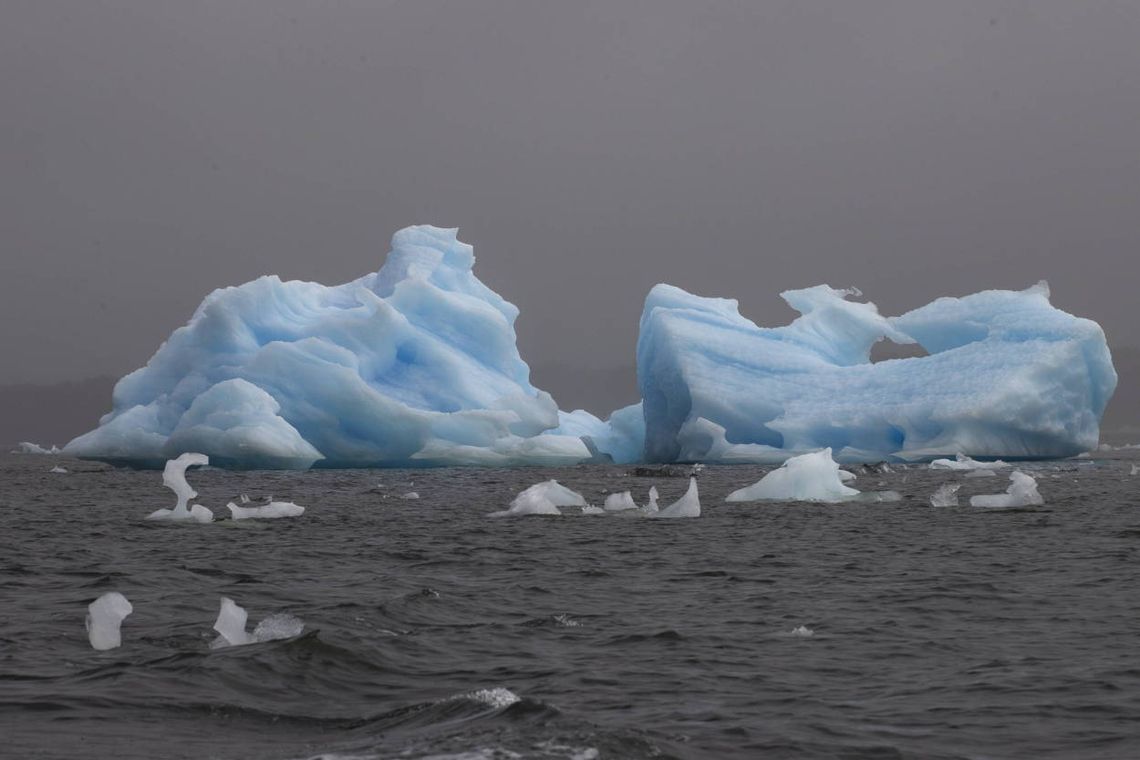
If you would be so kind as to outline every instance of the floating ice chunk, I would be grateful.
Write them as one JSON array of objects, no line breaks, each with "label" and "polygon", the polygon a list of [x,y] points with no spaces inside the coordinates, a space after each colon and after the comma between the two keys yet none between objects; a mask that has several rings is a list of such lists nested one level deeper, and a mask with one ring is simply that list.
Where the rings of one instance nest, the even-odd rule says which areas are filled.
[{"label": "floating ice chunk", "polygon": [[667,508],[648,514],[650,518],[693,518],[700,517],[701,511],[696,477],[690,477],[690,483],[687,491],[682,497]]},{"label": "floating ice chunk", "polygon": [[659,496],[658,492],[655,486],[651,486],[648,493],[648,503],[640,510],[646,515],[651,516],[659,512],[658,500]]},{"label": "floating ice chunk", "polygon": [[253,507],[238,506],[232,502],[227,503],[232,519],[236,520],[249,519],[272,519],[301,516],[305,511],[305,507],[289,502],[281,502],[271,501],[264,505]]},{"label": "floating ice chunk", "polygon": [[814,630],[802,625],[795,628],[791,631],[791,635],[795,637],[809,638],[814,636]]},{"label": "floating ice chunk", "polygon": [[220,636],[210,645],[214,648],[226,646],[238,646],[247,644],[252,642],[252,638],[245,630],[247,624],[248,612],[227,597],[222,597],[218,616],[213,627]]},{"label": "floating ice chunk", "polygon": [[958,506],[958,499],[957,492],[960,488],[960,484],[952,484],[948,483],[941,486],[934,492],[930,498],[931,507],[945,507]]},{"label": "floating ice chunk", "polygon": [[52,468],[49,472],[56,474],[68,474],[69,471],[61,466],[57,465]]},{"label": "floating ice chunk", "polygon": [[582,495],[560,484],[554,479],[530,486],[515,497],[508,510],[492,513],[492,516],[519,515],[561,515],[559,507],[588,506]]},{"label": "floating ice chunk", "polygon": [[91,646],[98,651],[107,650],[119,647],[121,643],[120,627],[123,620],[133,612],[133,606],[120,592],[109,592],[102,595],[89,605],[85,624]]},{"label": "floating ice chunk", "polygon": [[639,508],[633,499],[630,490],[618,493],[612,493],[607,496],[604,505],[605,511],[615,511],[634,510]]},{"label": "floating ice chunk", "polygon": [[849,500],[860,495],[859,491],[844,485],[839,474],[839,466],[832,458],[830,447],[820,451],[790,458],[779,468],[767,474],[755,484],[735,491],[728,496],[726,502],[740,502],[762,500],[783,500],[837,502]]},{"label": "floating ice chunk", "polygon": [[1006,508],[1039,505],[1044,504],[1044,500],[1039,493],[1035,479],[1031,476],[1015,470],[1010,476],[1011,483],[1005,494],[979,495],[971,497],[970,504],[977,507],[1000,508]]},{"label": "floating ice chunk", "polygon": [[1134,476],[1140,473],[1140,466],[1134,464],[1131,465],[1130,475]]},{"label": "floating ice chunk", "polygon": [[990,470],[1003,469],[1011,466],[1002,460],[998,460],[990,462],[983,462],[977,461],[960,453],[953,460],[947,459],[935,459],[930,464],[930,469],[942,469],[962,471],[979,470]]},{"label": "floating ice chunk", "polygon": [[[1020,292],[991,290],[960,298],[944,298],[895,318],[882,317],[873,304],[848,301],[853,292],[821,286],[781,294],[802,315],[788,326],[762,329],[740,315],[735,300],[699,297],[665,284],[654,287],[644,303],[637,348],[637,365],[645,425],[645,457],[651,461],[729,461],[795,454],[831,446],[838,461],[933,458],[961,451],[974,456],[1065,457],[1097,444],[1100,419],[1117,381],[1101,327],[1052,307],[1045,283]],[[884,338],[899,343],[919,343],[931,355],[870,363],[870,346]]]},{"label": "floating ice chunk", "polygon": [[401,498],[407,500],[417,500],[421,497],[417,492],[413,491],[402,494]]},{"label": "floating ice chunk", "polygon": [[176,521],[206,523],[212,522],[214,516],[210,510],[200,505],[194,505],[188,509],[186,504],[198,495],[189,485],[185,477],[188,467],[209,464],[209,458],[199,453],[185,453],[167,462],[163,475],[163,483],[175,493],[178,500],[174,509],[160,509],[147,516],[148,520]]},{"label": "floating ice chunk", "polygon": [[16,449],[12,453],[42,455],[55,455],[62,452],[57,446],[53,445],[49,448],[45,448],[33,442],[19,442]]},{"label": "floating ice chunk", "polygon": [[606,513],[605,509],[601,507],[596,507],[591,505],[587,505],[580,508],[582,515],[601,515]]},{"label": "floating ice chunk", "polygon": [[245,631],[249,613],[228,597],[222,597],[218,616],[213,628],[219,635],[211,644],[211,648],[220,648],[292,638],[302,633],[305,624],[301,619],[286,613],[278,613],[268,616],[260,622],[251,635]]},{"label": "floating ice chunk", "polygon": [[967,478],[982,478],[997,477],[997,473],[993,470],[989,469],[983,469],[979,470],[970,470],[966,471],[964,477]]}]

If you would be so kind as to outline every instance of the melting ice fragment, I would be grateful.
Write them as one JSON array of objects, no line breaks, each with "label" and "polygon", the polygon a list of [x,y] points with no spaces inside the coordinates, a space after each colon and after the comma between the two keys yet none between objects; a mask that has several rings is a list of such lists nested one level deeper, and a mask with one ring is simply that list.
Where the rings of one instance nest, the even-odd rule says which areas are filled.
[{"label": "melting ice fragment", "polygon": [[12,453],[43,455],[55,455],[61,453],[61,450],[53,444],[49,449],[33,442],[19,442],[16,449]]},{"label": "melting ice fragment", "polygon": [[220,648],[228,646],[236,646],[292,638],[302,633],[305,624],[300,618],[284,613],[273,614],[262,620],[251,635],[246,630],[248,612],[227,597],[222,597],[218,616],[213,628],[219,635],[211,644],[211,648]]},{"label": "melting ice fragment", "polygon": [[271,501],[264,505],[253,507],[238,506],[232,502],[228,502],[227,506],[231,513],[231,517],[235,520],[250,519],[274,519],[301,516],[305,511],[305,507],[289,502]]},{"label": "melting ice fragment", "polygon": [[69,471],[61,466],[56,465],[48,472],[55,474],[68,474]]},{"label": "melting ice fragment", "polygon": [[830,447],[820,451],[790,458],[779,468],[768,473],[755,484],[732,492],[725,500],[729,502],[741,502],[761,500],[816,501],[829,502],[847,501],[860,495],[859,491],[844,485],[838,464],[833,460]]},{"label": "melting ice fragment", "polygon": [[641,508],[641,512],[646,515],[651,516],[659,512],[658,498],[659,498],[658,492],[655,486],[651,486],[648,493],[648,502],[645,506]]},{"label": "melting ice fragment", "polygon": [[194,505],[188,509],[186,504],[198,495],[189,485],[185,477],[188,467],[209,464],[209,458],[199,453],[185,453],[167,462],[163,474],[163,484],[172,490],[177,495],[177,503],[174,509],[158,509],[145,519],[154,520],[208,523],[213,521],[213,515],[210,510],[200,505]]},{"label": "melting ice fragment", "polygon": [[618,493],[612,493],[607,496],[604,505],[605,511],[615,511],[634,510],[638,509],[637,505],[634,501],[630,491],[625,491]]},{"label": "melting ice fragment", "polygon": [[1011,483],[1005,494],[983,495],[978,495],[971,497],[970,504],[977,507],[1000,508],[1008,508],[1039,505],[1044,504],[1044,498],[1039,494],[1035,478],[1016,470],[1010,474]]},{"label": "melting ice fragment", "polygon": [[420,496],[418,492],[412,491],[406,493],[401,496],[402,499],[409,500],[419,500]]},{"label": "melting ice fragment", "polygon": [[573,506],[584,507],[588,506],[582,495],[560,484],[552,479],[534,485],[519,493],[512,502],[508,510],[492,513],[492,516],[519,515],[561,515],[560,507],[569,507]]},{"label": "melting ice fragment", "polygon": [[814,630],[802,625],[801,625],[791,630],[791,635],[795,637],[808,638],[814,636]]},{"label": "melting ice fragment", "polygon": [[1008,463],[999,460],[988,462],[977,461],[958,452],[954,460],[942,458],[933,460],[929,465],[931,469],[941,469],[961,471],[980,471],[1002,469],[1010,467]]},{"label": "melting ice fragment", "polygon": [[120,627],[123,620],[133,612],[133,606],[120,592],[107,592],[89,605],[85,624],[91,646],[97,650],[107,650],[119,647],[121,643]]},{"label": "melting ice fragment", "polygon": [[667,508],[648,514],[650,518],[693,518],[700,517],[701,511],[696,477],[690,477],[690,483],[687,491],[682,497]]},{"label": "melting ice fragment", "polygon": [[960,488],[960,484],[948,484],[941,485],[930,497],[930,502],[933,507],[945,507],[958,506],[958,499],[957,492]]}]

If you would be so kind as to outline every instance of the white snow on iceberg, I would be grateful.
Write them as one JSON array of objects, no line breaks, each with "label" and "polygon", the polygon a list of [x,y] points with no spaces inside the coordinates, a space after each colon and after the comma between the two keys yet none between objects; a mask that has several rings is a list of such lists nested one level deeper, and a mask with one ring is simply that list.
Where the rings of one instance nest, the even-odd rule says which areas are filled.
[{"label": "white snow on iceberg", "polygon": [[[1018,458],[1068,457],[1097,445],[1099,420],[1116,384],[1116,376],[1100,325],[1053,308],[1045,282],[1024,291],[989,290],[960,298],[943,298],[895,318],[882,317],[873,304],[847,300],[858,293],[823,286],[783,292],[782,297],[802,315],[784,328],[760,328],[739,314],[736,300],[699,297],[665,284],[654,287],[645,301],[637,352],[637,369],[645,422],[645,458],[650,461],[739,461],[778,462],[796,454],[832,447],[839,462],[934,458],[962,453],[974,456]],[[885,338],[901,344],[918,343],[930,355],[871,363],[871,345]]]},{"label": "white snow on iceberg", "polygon": [[305,468],[316,462],[326,466],[394,466],[456,464],[571,464],[591,458],[589,449],[577,435],[544,434],[560,425],[559,411],[552,397],[529,384],[529,369],[519,356],[513,324],[519,311],[475,278],[473,248],[457,239],[456,231],[423,225],[405,228],[393,235],[391,251],[379,272],[336,287],[266,276],[240,286],[220,289],[207,296],[186,325],[176,330],[143,367],[117,382],[112,409],[95,429],[65,446],[68,455],[156,467],[187,450],[205,453],[217,467]]}]

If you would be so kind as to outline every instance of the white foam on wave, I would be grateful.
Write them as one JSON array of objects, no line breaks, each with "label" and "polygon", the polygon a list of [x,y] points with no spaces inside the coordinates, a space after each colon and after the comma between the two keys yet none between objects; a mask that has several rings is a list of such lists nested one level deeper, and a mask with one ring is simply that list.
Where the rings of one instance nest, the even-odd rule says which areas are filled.
[{"label": "white foam on wave", "polygon": [[487,689],[481,689],[459,695],[450,699],[461,699],[477,701],[495,709],[503,709],[521,701],[518,695],[504,687],[494,687]]}]

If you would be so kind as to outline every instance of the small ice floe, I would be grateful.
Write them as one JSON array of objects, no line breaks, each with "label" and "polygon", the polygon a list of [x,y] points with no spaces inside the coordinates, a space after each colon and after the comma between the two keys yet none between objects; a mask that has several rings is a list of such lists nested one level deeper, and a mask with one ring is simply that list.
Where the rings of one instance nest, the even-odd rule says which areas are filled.
[{"label": "small ice floe", "polygon": [[607,496],[604,505],[605,511],[615,511],[634,510],[638,509],[638,505],[634,502],[630,490],[618,493],[612,493]]},{"label": "small ice floe", "polygon": [[420,498],[420,496],[416,491],[411,491],[403,494],[400,498],[407,500],[416,500]]},{"label": "small ice floe", "polygon": [[[231,502],[227,502],[227,507],[230,511],[232,520],[252,519],[272,519],[301,516],[305,511],[305,507],[289,502],[280,502],[270,500],[267,504],[253,507],[239,506]],[[243,494],[242,499],[243,504],[249,503],[248,497]]]},{"label": "small ice floe", "polygon": [[68,474],[69,471],[61,466],[56,465],[48,472],[56,474]]},{"label": "small ice floe", "polygon": [[607,513],[604,508],[592,506],[588,504],[580,508],[582,515],[601,515]]},{"label": "small ice floe", "polygon": [[197,453],[185,453],[174,459],[167,461],[163,474],[163,484],[176,494],[178,500],[174,509],[159,509],[149,515],[146,519],[153,520],[208,523],[213,521],[213,514],[209,509],[196,504],[188,509],[187,503],[198,495],[189,485],[185,477],[187,468],[199,465],[206,465],[210,462],[207,456]]},{"label": "small ice floe", "polygon": [[929,500],[932,507],[947,507],[958,506],[959,503],[957,493],[960,488],[960,484],[954,483],[948,483],[939,487],[932,495]]},{"label": "small ice floe", "polygon": [[561,515],[559,507],[588,506],[582,495],[560,484],[554,479],[533,485],[519,493],[512,502],[508,510],[491,513],[491,516],[496,517],[511,515]]},{"label": "small ice floe", "polygon": [[1140,473],[1140,465],[1132,464],[1131,466],[1130,475],[1134,476]]},{"label": "small ice floe", "polygon": [[685,494],[677,501],[665,508],[647,515],[652,518],[693,518],[700,517],[701,511],[696,477],[690,477],[690,484]]},{"label": "small ice floe", "polygon": [[259,623],[252,634],[245,632],[248,616],[247,611],[227,597],[222,597],[219,614],[213,628],[219,635],[210,645],[213,649],[292,638],[301,634],[304,628],[304,623],[300,618],[284,613],[279,613],[268,616]]},{"label": "small ice floe", "polygon": [[109,592],[102,595],[88,606],[88,612],[85,623],[90,644],[94,649],[102,651],[119,647],[121,643],[120,627],[123,620],[133,612],[133,606],[120,592]]},{"label": "small ice floe", "polygon": [[790,635],[796,637],[809,638],[814,636],[814,630],[811,629],[803,625],[801,625],[791,630]]},{"label": "small ice floe", "polygon": [[860,495],[859,491],[844,485],[838,464],[833,460],[830,447],[820,451],[789,458],[781,467],[768,473],[753,485],[734,491],[725,500],[729,502],[741,502],[761,500],[776,500],[832,502],[847,501]]},{"label": "small ice floe", "polygon": [[60,453],[60,449],[53,444],[49,449],[32,442],[19,442],[16,449],[11,453],[42,455],[56,455]]},{"label": "small ice floe", "polygon": [[999,508],[1008,508],[1043,505],[1044,500],[1038,491],[1035,479],[1031,476],[1015,470],[1010,476],[1011,483],[1005,494],[979,495],[971,497],[970,504],[976,507]]},{"label": "small ice floe", "polygon": [[935,459],[930,464],[930,469],[965,470],[992,470],[1010,467],[1008,463],[998,460],[991,462],[981,462],[959,453],[954,460],[946,459]]}]

